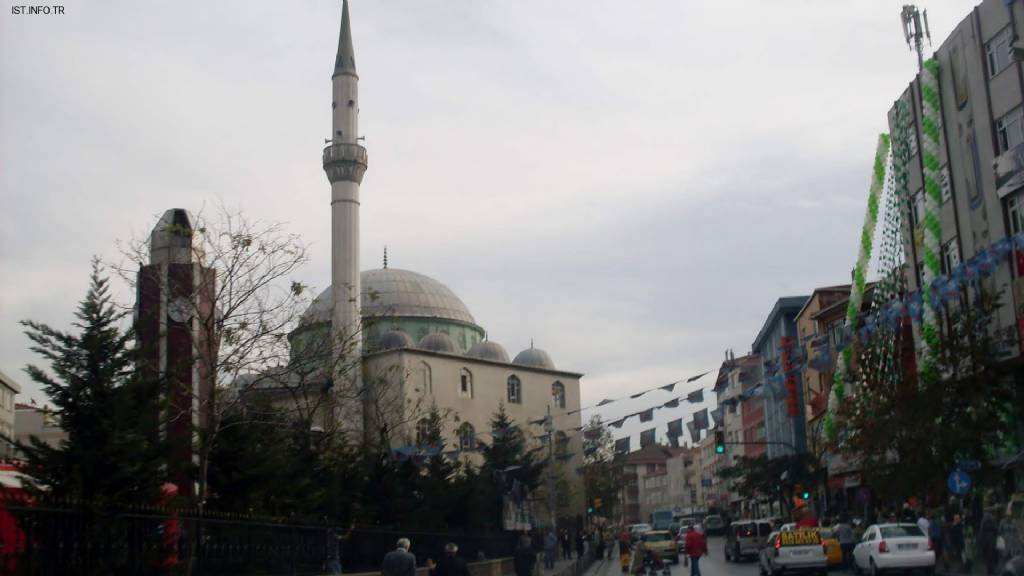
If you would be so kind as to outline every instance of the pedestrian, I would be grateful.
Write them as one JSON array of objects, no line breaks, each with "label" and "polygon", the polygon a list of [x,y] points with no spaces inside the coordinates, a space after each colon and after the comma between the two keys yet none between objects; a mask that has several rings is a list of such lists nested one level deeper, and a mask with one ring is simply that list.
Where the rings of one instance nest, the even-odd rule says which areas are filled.
[{"label": "pedestrian", "polygon": [[343,534],[339,529],[328,527],[325,533],[325,545],[326,559],[325,566],[327,573],[332,576],[338,576],[342,574],[341,555],[341,547],[344,540],[348,538],[352,531],[352,527],[349,527],[348,532]]},{"label": "pedestrian", "polygon": [[514,552],[513,561],[513,565],[516,576],[532,576],[533,571],[536,560],[536,557],[529,537],[525,535],[520,538],[519,544]]},{"label": "pedestrian", "polygon": [[945,539],[944,518],[940,512],[936,512],[929,524],[929,530],[928,534],[933,548],[937,565],[941,562],[945,562],[944,554],[945,548]]},{"label": "pedestrian", "polygon": [[899,519],[900,523],[910,524],[914,524],[917,520],[917,516],[911,507],[909,502],[904,502],[902,507],[902,511]]},{"label": "pedestrian", "polygon": [[583,557],[585,548],[585,538],[582,531],[578,531],[576,536],[576,540],[577,558],[580,559]]},{"label": "pedestrian", "polygon": [[470,576],[468,566],[465,560],[457,556],[458,547],[454,542],[450,542],[445,545],[445,554],[437,563],[431,572],[432,576]]},{"label": "pedestrian", "polygon": [[926,516],[923,508],[916,522],[917,525],[923,535],[928,536],[930,528],[930,521]]},{"label": "pedestrian", "polygon": [[[960,514],[954,514],[951,523],[948,528],[947,544],[947,556],[958,563],[962,561],[962,556],[964,548],[964,529]],[[947,562],[947,568],[950,563]]]},{"label": "pedestrian", "polygon": [[557,538],[553,530],[546,534],[544,542],[544,568],[548,570],[554,569],[557,550]]},{"label": "pedestrian", "polygon": [[572,548],[570,536],[568,529],[563,529],[560,536],[560,540],[562,555],[562,560],[572,560]]},{"label": "pedestrian", "polygon": [[978,542],[981,552],[982,559],[985,565],[986,570],[986,574],[990,576],[994,574],[998,563],[998,551],[996,546],[996,542],[998,537],[998,525],[996,521],[993,507],[985,508],[980,524],[978,536]]},{"label": "pedestrian", "polygon": [[410,539],[405,538],[398,539],[396,549],[388,553],[383,560],[381,570],[383,576],[416,576],[416,559],[414,555],[409,552],[411,545]]},{"label": "pedestrian", "polygon": [[699,565],[700,558],[708,553],[707,542],[701,527],[699,526],[687,533],[684,546],[684,553],[690,558],[691,576],[701,576]]},{"label": "pedestrian", "polygon": [[833,529],[839,541],[842,554],[842,559],[844,567],[849,567],[852,557],[852,552],[856,542],[853,529],[848,514],[843,514],[840,518],[839,522]]}]

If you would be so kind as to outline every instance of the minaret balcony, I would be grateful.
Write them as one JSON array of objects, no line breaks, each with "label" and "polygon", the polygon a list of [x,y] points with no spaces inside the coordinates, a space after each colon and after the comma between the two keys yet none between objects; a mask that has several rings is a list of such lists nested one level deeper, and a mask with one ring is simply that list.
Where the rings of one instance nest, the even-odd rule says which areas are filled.
[{"label": "minaret balcony", "polygon": [[362,145],[351,143],[333,143],[323,149],[323,166],[330,182],[345,181],[360,183],[367,167],[367,151]]}]

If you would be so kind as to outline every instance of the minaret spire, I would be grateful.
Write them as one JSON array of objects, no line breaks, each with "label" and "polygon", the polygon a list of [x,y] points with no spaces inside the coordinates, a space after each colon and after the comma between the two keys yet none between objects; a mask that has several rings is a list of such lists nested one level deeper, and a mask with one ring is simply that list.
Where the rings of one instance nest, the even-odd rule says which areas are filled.
[{"label": "minaret spire", "polygon": [[348,5],[348,0],[343,0],[342,17],[335,66],[334,71],[334,75],[345,74],[356,76],[356,70],[349,12]]}]

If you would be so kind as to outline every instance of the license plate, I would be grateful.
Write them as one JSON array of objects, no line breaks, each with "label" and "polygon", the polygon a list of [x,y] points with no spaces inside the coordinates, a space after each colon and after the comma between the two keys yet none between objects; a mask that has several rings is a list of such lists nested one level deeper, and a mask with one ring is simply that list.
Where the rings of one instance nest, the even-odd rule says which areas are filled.
[{"label": "license plate", "polygon": [[806,550],[794,550],[790,552],[791,557],[792,556],[804,556],[809,555],[810,551]]},{"label": "license plate", "polygon": [[898,546],[898,550],[913,550],[918,548],[917,544],[911,544],[899,544]]}]

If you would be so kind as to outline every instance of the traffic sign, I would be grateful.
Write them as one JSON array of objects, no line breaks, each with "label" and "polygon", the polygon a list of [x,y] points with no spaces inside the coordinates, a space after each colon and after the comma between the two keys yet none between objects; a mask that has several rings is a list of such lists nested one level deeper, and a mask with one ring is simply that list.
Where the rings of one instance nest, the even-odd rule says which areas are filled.
[{"label": "traffic sign", "polygon": [[969,475],[962,470],[955,470],[949,475],[947,483],[949,490],[954,494],[960,496],[967,494],[971,486],[971,480]]},{"label": "traffic sign", "polygon": [[957,463],[957,469],[965,471],[978,471],[981,467],[981,462],[974,460],[968,460],[966,461],[962,461]]}]

